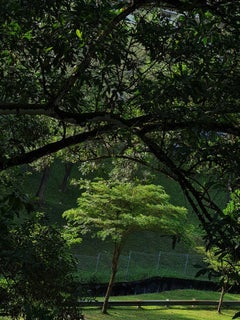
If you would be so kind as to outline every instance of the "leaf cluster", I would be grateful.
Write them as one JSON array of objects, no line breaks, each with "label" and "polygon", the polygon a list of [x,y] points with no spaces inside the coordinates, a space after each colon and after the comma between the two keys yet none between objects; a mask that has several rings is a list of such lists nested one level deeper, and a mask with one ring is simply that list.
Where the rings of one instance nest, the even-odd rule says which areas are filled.
[{"label": "leaf cluster", "polygon": [[[220,217],[216,216],[214,221],[211,226],[209,226],[211,237],[206,237],[207,249],[205,261],[208,265],[207,268],[200,270],[198,274],[208,273],[210,277],[215,277],[219,278],[220,282],[229,285],[239,285],[240,280],[239,275],[240,266],[239,261],[240,261],[239,250],[239,211],[239,199],[240,191],[236,190],[231,194],[231,198],[224,212],[224,215]],[[214,231],[218,228],[218,233]]]},{"label": "leaf cluster", "polygon": [[167,236],[185,237],[189,231],[186,227],[187,217],[186,208],[174,206],[169,203],[169,197],[161,186],[153,185],[143,185],[126,182],[106,181],[100,180],[92,182],[84,182],[84,191],[78,200],[78,207],[65,212],[64,216],[72,227],[78,231],[80,235],[88,233],[103,240],[110,238],[113,242],[117,243],[121,246],[130,234],[139,230],[148,230],[157,231]]}]

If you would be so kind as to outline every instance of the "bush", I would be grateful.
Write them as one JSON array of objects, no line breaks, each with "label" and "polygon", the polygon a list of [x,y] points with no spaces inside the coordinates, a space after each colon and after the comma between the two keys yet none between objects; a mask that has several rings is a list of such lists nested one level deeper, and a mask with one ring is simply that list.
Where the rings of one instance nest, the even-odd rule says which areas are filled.
[{"label": "bush", "polygon": [[56,227],[48,225],[43,214],[37,214],[33,212],[33,208],[27,198],[15,192],[1,195],[0,204],[0,225],[1,229],[0,240],[0,296],[2,303],[1,308],[3,312],[15,319],[23,318],[27,320],[33,319],[37,320],[58,319],[81,319],[81,311],[78,304],[78,299],[82,295],[82,291],[78,284],[73,277],[76,270],[76,263],[67,245],[60,232]]}]

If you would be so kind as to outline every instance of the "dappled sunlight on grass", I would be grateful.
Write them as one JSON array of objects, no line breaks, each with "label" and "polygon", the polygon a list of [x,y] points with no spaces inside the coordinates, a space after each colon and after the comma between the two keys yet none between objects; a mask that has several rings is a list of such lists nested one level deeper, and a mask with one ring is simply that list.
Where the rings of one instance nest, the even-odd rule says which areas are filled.
[{"label": "dappled sunlight on grass", "polygon": [[236,311],[231,309],[223,310],[223,313],[219,315],[215,309],[180,308],[176,307],[172,308],[164,308],[146,307],[144,308],[110,308],[108,315],[103,315],[99,309],[91,310],[87,310],[84,312],[86,320],[101,320],[105,319],[114,320],[124,320],[128,319],[133,320],[160,320],[158,319],[165,320],[230,320]]}]

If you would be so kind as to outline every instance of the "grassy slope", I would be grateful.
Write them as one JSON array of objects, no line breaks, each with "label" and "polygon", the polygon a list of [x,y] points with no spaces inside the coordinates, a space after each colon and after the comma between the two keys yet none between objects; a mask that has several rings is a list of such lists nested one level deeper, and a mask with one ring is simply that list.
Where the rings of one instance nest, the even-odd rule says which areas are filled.
[{"label": "grassy slope", "polygon": [[[99,309],[85,309],[84,312],[87,320],[107,319],[112,320],[123,320],[128,319],[137,320],[141,319],[148,320],[204,320],[230,320],[237,310],[223,307],[221,316],[218,314],[215,306],[203,307],[177,306],[175,307],[146,307],[139,309],[135,307],[123,307],[119,308],[115,307],[111,308],[108,315],[102,315]],[[199,299],[206,300],[204,299],[218,300],[220,293],[218,292],[191,290],[175,290],[173,291],[166,291],[161,293],[122,297],[115,297],[111,300],[123,299],[136,300],[143,300],[188,299]],[[239,300],[239,295],[230,294],[226,294],[225,300]]]},{"label": "grassy slope", "polygon": [[[45,194],[46,206],[42,208],[43,211],[47,211],[51,223],[64,223],[61,216],[64,211],[68,209],[76,206],[76,201],[79,196],[79,188],[74,186],[69,186],[65,194],[60,191],[60,187],[64,173],[62,164],[58,161],[51,169],[51,173]],[[165,238],[161,238],[159,234],[151,232],[146,232],[142,233],[136,233],[130,236],[125,248],[126,253],[130,250],[151,253],[155,253],[160,251],[167,251],[172,250],[171,242]],[[111,251],[111,244],[106,242],[102,242],[99,240],[89,238],[91,237],[86,237],[79,248],[77,249],[79,254],[84,254],[93,255],[97,252],[107,252]],[[163,185],[167,192],[171,197],[171,202],[176,205],[187,206],[187,203],[178,185],[174,181],[166,179],[164,176],[157,179],[159,184]],[[41,177],[41,173],[34,173],[27,177],[25,184],[26,192],[30,192],[34,195],[36,193]],[[176,252],[185,252],[192,249],[184,247],[182,243],[176,246]],[[80,174],[75,166],[70,178],[79,178]],[[189,219],[196,224],[198,223],[195,216],[190,211]]]},{"label": "grassy slope", "polygon": [[[76,207],[76,201],[79,196],[79,192],[78,187],[69,186],[67,192],[63,194],[60,190],[60,187],[64,173],[64,167],[62,163],[57,162],[52,166],[50,177],[45,194],[46,200],[46,207],[41,210],[47,211],[50,221],[49,222],[62,224],[64,222],[61,216],[64,211],[72,207]],[[172,250],[171,241],[165,238],[161,238],[159,234],[151,232],[142,232],[131,235],[126,245],[123,253],[127,255],[130,250],[155,254],[160,251],[165,251],[169,252]],[[156,183],[163,185],[166,191],[170,196],[171,201],[174,205],[178,205],[187,207],[189,211],[189,221],[195,225],[200,231],[199,223],[195,215],[192,211],[187,202],[178,184],[172,180],[160,175],[156,177]],[[83,255],[94,255],[99,252],[111,252],[111,244],[107,242],[102,242],[99,240],[86,237],[80,246],[76,248],[77,253]],[[41,178],[41,174],[33,174],[26,179],[25,187],[27,192],[36,193]],[[174,252],[192,253],[194,250],[180,242],[176,247]],[[80,174],[76,165],[71,175],[71,178],[79,178]],[[224,202],[226,197],[221,194],[216,192],[216,197],[218,197],[218,202]]]}]

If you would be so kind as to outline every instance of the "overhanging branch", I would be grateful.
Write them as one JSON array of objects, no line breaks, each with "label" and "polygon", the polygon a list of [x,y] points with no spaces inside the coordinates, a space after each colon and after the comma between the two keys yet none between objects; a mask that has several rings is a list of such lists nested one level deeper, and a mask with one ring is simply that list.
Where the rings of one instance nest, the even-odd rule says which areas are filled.
[{"label": "overhanging branch", "polygon": [[82,133],[72,136],[66,138],[59,141],[47,144],[45,146],[41,147],[29,152],[13,157],[9,159],[0,159],[0,170],[5,170],[5,169],[19,165],[30,163],[44,156],[46,156],[68,147],[70,147],[86,141],[92,139],[101,134],[108,133],[106,132],[112,131],[112,126],[106,125],[106,126],[87,132]]},{"label": "overhanging branch", "polygon": [[51,109],[48,108],[46,104],[31,104],[25,103],[27,104],[21,103],[0,103],[0,115],[40,115],[51,116],[52,112]]},{"label": "overhanging branch", "polygon": [[116,126],[120,128],[130,128],[139,130],[143,134],[160,130],[169,131],[174,131],[191,128],[200,128],[207,131],[220,132],[231,134],[236,136],[240,136],[240,127],[238,124],[234,124],[232,120],[226,120],[219,122],[218,119],[218,112],[209,116],[204,114],[200,117],[196,119],[194,117],[187,120],[182,119],[184,116],[179,117],[178,113],[161,111],[156,115],[149,115],[137,117],[130,119],[124,119],[118,114],[114,114],[110,112],[89,112],[81,113],[64,111],[60,109],[54,110],[45,104],[34,104],[12,103],[0,103],[0,115],[40,115],[48,117],[78,126],[84,126],[89,123],[108,123]]},{"label": "overhanging branch", "polygon": [[172,160],[167,157],[163,150],[156,145],[157,144],[145,135],[140,133],[138,135],[141,140],[147,145],[149,149],[155,156],[159,161],[169,168],[175,177],[175,179],[180,185],[183,191],[186,195],[199,219],[203,226],[212,221],[212,217],[211,216],[205,207],[203,203],[200,195],[197,191],[189,181],[187,176],[174,164]]}]

